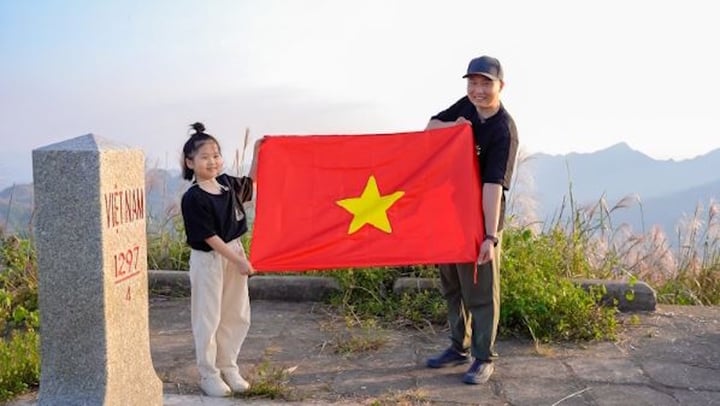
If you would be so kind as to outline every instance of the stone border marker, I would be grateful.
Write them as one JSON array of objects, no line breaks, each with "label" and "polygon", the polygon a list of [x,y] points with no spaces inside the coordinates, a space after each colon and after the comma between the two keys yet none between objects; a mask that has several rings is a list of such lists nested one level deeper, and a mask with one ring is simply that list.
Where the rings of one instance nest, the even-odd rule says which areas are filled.
[{"label": "stone border marker", "polygon": [[162,385],[152,365],[149,337],[146,212],[143,152],[90,134],[32,150],[35,199],[35,238],[38,258],[41,353],[40,405],[161,405],[163,401]]}]

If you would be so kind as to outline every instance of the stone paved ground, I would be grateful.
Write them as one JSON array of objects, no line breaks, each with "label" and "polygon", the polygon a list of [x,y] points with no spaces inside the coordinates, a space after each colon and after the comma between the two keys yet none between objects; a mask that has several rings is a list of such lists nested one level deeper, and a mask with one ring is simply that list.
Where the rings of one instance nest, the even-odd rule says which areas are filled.
[{"label": "stone paved ground", "polygon": [[[498,341],[499,357],[495,373],[486,385],[471,386],[460,383],[463,366],[437,370],[423,367],[425,357],[445,348],[447,335],[444,331],[386,330],[348,331],[344,322],[330,315],[321,305],[310,302],[297,303],[256,300],[252,302],[253,324],[240,357],[241,368],[250,382],[257,382],[260,372],[290,371],[284,391],[285,399],[236,398],[216,399],[201,396],[197,382],[190,325],[189,298],[169,299],[153,298],[150,309],[152,356],[157,373],[164,382],[165,404],[173,406],[197,405],[226,406],[239,404],[378,405],[392,404],[475,405],[720,405],[720,307],[659,306],[656,312],[621,316],[626,320],[635,319],[635,323],[627,324],[617,342],[534,346],[532,342],[511,339]],[[365,352],[337,353],[339,345],[379,343],[379,348]],[[36,404],[33,393],[11,403],[15,406]]]},{"label": "stone paved ground", "polygon": [[[513,339],[499,341],[496,371],[487,385],[470,386],[459,382],[465,366],[436,370],[424,368],[424,361],[427,356],[443,349],[447,344],[445,331],[387,330],[348,330],[344,322],[333,317],[318,304],[268,301],[252,301],[253,325],[240,357],[241,367],[248,378],[256,380],[262,365],[268,370],[291,370],[285,392],[289,399],[273,401],[258,399],[250,403],[347,404],[437,404],[460,405],[705,405],[720,404],[720,307],[700,307],[660,306],[656,312],[621,316],[627,320],[633,318],[616,342],[534,346],[532,342]],[[192,404],[190,399],[199,399],[189,319],[189,299],[155,300],[151,305],[151,346],[156,370],[165,384],[166,401],[170,404]],[[337,353],[338,345],[353,344],[383,342],[378,349],[365,352]],[[247,403],[248,399],[234,399],[224,404]]]}]

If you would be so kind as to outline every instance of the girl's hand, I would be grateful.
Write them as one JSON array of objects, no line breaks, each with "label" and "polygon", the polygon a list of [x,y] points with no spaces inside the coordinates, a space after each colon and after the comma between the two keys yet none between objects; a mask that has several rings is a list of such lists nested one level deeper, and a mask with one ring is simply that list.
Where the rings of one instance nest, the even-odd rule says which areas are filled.
[{"label": "girl's hand", "polygon": [[246,260],[247,265],[248,269],[247,267],[249,273],[246,275],[250,276],[254,275],[256,272],[254,268],[250,262],[248,261],[250,260]]},{"label": "girl's hand", "polygon": [[251,275],[255,273],[255,271],[248,259],[243,258],[240,262],[240,265],[239,270],[241,274],[246,275]]},{"label": "girl's hand", "polygon": [[239,253],[241,258],[240,265],[240,270],[241,274],[246,275],[254,275],[255,271],[246,254],[243,245],[239,243]]},{"label": "girl's hand", "polygon": [[255,271],[250,262],[245,258],[241,257],[231,263],[230,270],[234,272],[236,271],[243,275],[251,275],[255,273]]}]

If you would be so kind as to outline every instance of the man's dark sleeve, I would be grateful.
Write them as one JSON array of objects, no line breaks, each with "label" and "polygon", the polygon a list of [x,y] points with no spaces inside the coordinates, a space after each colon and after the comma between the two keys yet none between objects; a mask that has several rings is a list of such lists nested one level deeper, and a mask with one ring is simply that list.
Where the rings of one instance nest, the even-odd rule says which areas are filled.
[{"label": "man's dark sleeve", "polygon": [[482,174],[482,178],[483,183],[493,183],[502,185],[505,190],[509,189],[514,167],[517,152],[518,140],[515,130],[509,126],[505,126],[493,136],[492,142],[488,145],[486,158],[487,163]]},{"label": "man's dark sleeve", "polygon": [[232,183],[232,187],[235,192],[242,203],[251,201],[253,197],[253,181],[250,177],[245,176],[241,177],[230,177]]},{"label": "man's dark sleeve", "polygon": [[462,98],[456,102],[450,107],[431,117],[431,120],[434,119],[445,122],[453,122],[459,118],[463,114],[461,114],[463,106],[463,102],[465,98]]}]

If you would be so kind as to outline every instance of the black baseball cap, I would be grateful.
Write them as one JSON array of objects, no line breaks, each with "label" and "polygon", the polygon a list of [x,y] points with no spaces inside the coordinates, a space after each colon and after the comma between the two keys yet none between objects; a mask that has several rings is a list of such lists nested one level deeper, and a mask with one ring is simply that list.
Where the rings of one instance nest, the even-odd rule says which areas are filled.
[{"label": "black baseball cap", "polygon": [[500,62],[495,58],[487,56],[481,56],[471,60],[468,66],[467,72],[462,78],[466,78],[471,75],[479,74],[494,80],[503,80],[503,71]]}]

